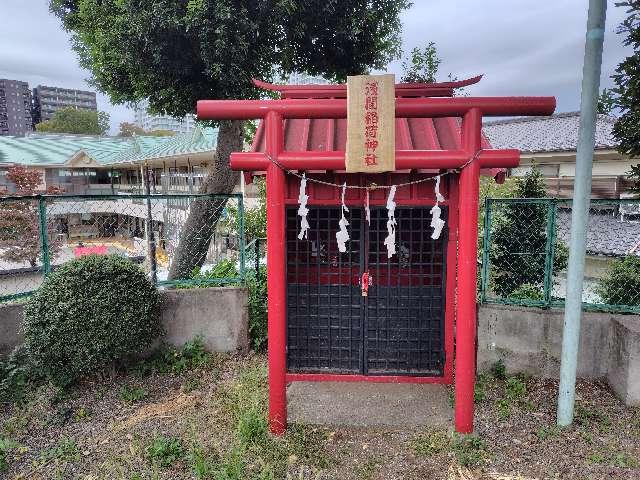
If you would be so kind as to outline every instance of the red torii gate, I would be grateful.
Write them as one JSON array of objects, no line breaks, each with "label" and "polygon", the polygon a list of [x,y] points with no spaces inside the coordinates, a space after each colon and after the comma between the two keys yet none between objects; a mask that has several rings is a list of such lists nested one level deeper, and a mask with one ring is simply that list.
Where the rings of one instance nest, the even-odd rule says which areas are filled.
[{"label": "red torii gate", "polygon": [[[555,109],[555,97],[451,97],[454,88],[476,83],[480,76],[465,81],[434,84],[402,84],[396,86],[395,118],[462,117],[461,148],[453,150],[396,150],[396,170],[442,169],[462,169],[459,176],[458,275],[456,310],[455,391],[455,427],[458,432],[467,433],[473,431],[474,394],[476,351],[476,276],[479,181],[481,168],[513,168],[519,164],[520,152],[514,149],[481,149],[483,116],[550,115]],[[332,98],[347,88],[343,85],[308,85],[275,87],[256,81],[256,85],[281,91],[283,99],[277,100],[200,100],[197,105],[198,118],[210,120],[248,120],[263,119],[265,142],[264,152],[240,152],[231,154],[231,168],[244,171],[266,171],[267,208],[269,417],[271,431],[276,434],[284,433],[287,423],[286,383],[305,376],[287,375],[286,357],[287,339],[286,323],[285,220],[285,172],[281,169],[345,171],[345,151],[284,151],[284,119],[345,119],[347,114],[347,98]],[[399,381],[395,376],[375,381]],[[345,381],[354,379],[345,375]]]}]

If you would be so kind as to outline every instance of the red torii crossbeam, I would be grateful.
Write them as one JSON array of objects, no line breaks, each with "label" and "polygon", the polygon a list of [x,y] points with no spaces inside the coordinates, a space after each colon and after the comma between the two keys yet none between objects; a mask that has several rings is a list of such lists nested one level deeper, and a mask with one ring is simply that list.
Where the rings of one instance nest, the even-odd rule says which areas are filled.
[{"label": "red torii crossbeam", "polygon": [[[446,169],[460,168],[458,205],[459,213],[458,274],[456,310],[455,393],[455,427],[458,432],[467,433],[473,431],[474,390],[476,367],[476,277],[479,182],[481,168],[513,168],[519,164],[520,151],[512,149],[483,149],[474,161],[468,163],[481,148],[483,116],[536,116],[553,114],[556,104],[555,97],[437,97],[449,94],[456,83],[409,86],[415,90],[427,91],[434,96],[427,98],[405,98],[398,94],[404,87],[396,85],[396,117],[462,117],[461,148],[457,150],[396,150],[396,166],[397,170]],[[247,171],[266,171],[267,211],[269,416],[270,430],[276,434],[284,433],[287,422],[286,382],[304,379],[304,375],[287,374],[286,357],[285,193],[285,173],[281,167],[291,170],[318,170],[345,171],[344,151],[284,151],[284,120],[294,118],[315,119],[346,118],[347,98],[325,98],[336,95],[337,86],[300,86],[299,92],[290,85],[285,98],[278,100],[200,100],[197,105],[198,118],[208,120],[264,120],[265,153],[241,152],[231,154],[231,169]],[[355,381],[357,377],[349,375],[332,375],[331,380]],[[376,377],[374,381],[407,382],[401,377]],[[297,98],[310,92],[317,98]],[[465,82],[474,83],[478,78]]]}]

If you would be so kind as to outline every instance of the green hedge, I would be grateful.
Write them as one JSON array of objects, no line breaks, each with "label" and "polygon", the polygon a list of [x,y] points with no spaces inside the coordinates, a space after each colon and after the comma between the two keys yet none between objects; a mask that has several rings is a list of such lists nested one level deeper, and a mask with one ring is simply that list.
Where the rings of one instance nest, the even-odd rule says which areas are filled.
[{"label": "green hedge", "polygon": [[124,258],[114,255],[105,256],[89,255],[68,262],[56,269],[29,300],[25,307],[25,346],[31,361],[37,372],[57,385],[65,386],[88,374],[92,374],[128,356],[146,349],[162,332],[159,316],[159,293],[139,266]]},{"label": "green hedge", "polygon": [[640,305],[640,257],[632,256],[628,256],[624,258],[614,261],[610,267],[607,273],[600,281],[596,291],[605,303],[609,305],[616,305],[635,306]]}]

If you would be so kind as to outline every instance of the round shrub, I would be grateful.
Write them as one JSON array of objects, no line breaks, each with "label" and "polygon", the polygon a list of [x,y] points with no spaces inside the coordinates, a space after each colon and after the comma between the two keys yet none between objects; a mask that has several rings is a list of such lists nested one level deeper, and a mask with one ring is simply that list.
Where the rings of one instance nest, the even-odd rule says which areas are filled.
[{"label": "round shrub", "polygon": [[47,277],[42,285],[25,305],[25,344],[34,366],[39,372],[54,383],[63,386],[73,382],[84,375],[95,373],[117,361],[147,348],[162,331],[159,319],[159,293],[139,266],[124,258],[114,255],[105,256],[87,255],[63,264]]},{"label": "round shrub", "polygon": [[606,275],[600,281],[596,289],[596,293],[601,297],[604,303],[611,305],[640,306],[640,257],[631,256],[627,256],[612,263]]}]

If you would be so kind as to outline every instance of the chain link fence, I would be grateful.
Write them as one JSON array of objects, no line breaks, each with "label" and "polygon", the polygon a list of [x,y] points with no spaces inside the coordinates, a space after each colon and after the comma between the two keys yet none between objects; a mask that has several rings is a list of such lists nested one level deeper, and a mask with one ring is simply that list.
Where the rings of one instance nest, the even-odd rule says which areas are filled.
[{"label": "chain link fence", "polygon": [[[71,259],[88,254],[115,254],[124,256],[140,264],[159,287],[187,285],[195,282],[190,276],[169,280],[169,273],[172,263],[178,256],[195,257],[202,273],[212,269],[224,259],[235,264],[237,275],[207,279],[210,284],[225,284],[243,282],[245,270],[244,211],[241,195],[174,194],[170,195],[52,195],[17,197],[0,197],[0,302],[27,296],[39,287],[46,275]],[[190,228],[187,220],[194,207],[200,213],[202,229]],[[203,280],[198,279],[197,284],[202,286]]]},{"label": "chain link fence", "polygon": [[247,243],[246,247],[245,260],[247,269],[253,270],[256,274],[259,273],[260,267],[266,266],[266,238],[254,238]]},{"label": "chain link fence", "polygon": [[[566,293],[566,279],[571,222],[571,200],[557,199],[486,199],[482,241],[482,264],[480,284],[480,302],[547,307],[563,307]],[[585,277],[582,299],[586,309],[617,312],[640,313],[640,199],[597,199],[591,201],[586,242]]]}]

